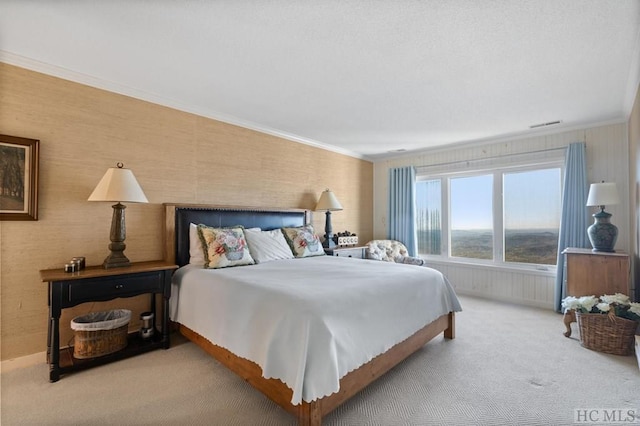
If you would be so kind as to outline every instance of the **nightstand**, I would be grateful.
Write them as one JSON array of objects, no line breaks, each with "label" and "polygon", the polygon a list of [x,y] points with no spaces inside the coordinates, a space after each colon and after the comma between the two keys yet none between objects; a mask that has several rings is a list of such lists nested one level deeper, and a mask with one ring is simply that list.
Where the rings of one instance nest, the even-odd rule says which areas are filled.
[{"label": "nightstand", "polygon": [[[629,279],[630,267],[628,254],[621,252],[595,252],[590,249],[578,248],[567,248],[562,252],[565,256],[565,272],[564,277],[565,281],[566,295],[576,297],[592,295],[599,297],[606,294],[622,293],[629,296]],[[570,324],[576,321],[575,313],[571,310],[564,313],[563,321],[566,329],[564,335],[569,338],[572,332]]]},{"label": "nightstand", "polygon": [[562,252],[565,256],[566,278],[566,295],[576,297],[590,295],[600,296],[606,294],[621,293],[629,296],[629,279],[630,267],[628,254],[621,252],[595,252],[590,249],[572,248],[567,248]]},{"label": "nightstand", "polygon": [[[40,274],[43,282],[48,282],[49,322],[47,344],[47,361],[50,367],[49,380],[56,383],[62,374],[111,362],[159,348],[168,349],[170,345],[168,321],[169,311],[169,300],[171,293],[171,275],[178,266],[163,261],[135,262],[126,267],[105,269],[101,266],[88,267],[80,271],[69,273],[60,269],[41,270]],[[62,309],[72,307],[85,302],[104,301],[122,297],[130,297],[148,293],[151,295],[149,308],[156,318],[156,294],[161,294],[163,298],[162,308],[161,331],[148,341],[139,338],[137,333],[129,333],[127,346],[118,352],[94,358],[84,359],[73,358],[73,347],[60,349],[59,324]],[[155,318],[153,325],[155,329]]]},{"label": "nightstand", "polygon": [[324,250],[326,254],[331,256],[348,257],[356,258],[361,259],[366,259],[366,254],[365,252],[366,246],[353,247],[347,246],[349,247],[343,247],[325,248]]}]

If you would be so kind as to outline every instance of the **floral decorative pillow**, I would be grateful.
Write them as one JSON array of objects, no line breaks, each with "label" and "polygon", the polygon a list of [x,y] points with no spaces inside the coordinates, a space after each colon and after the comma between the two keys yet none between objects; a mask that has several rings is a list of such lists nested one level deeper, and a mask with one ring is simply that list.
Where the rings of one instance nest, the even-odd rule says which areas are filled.
[{"label": "floral decorative pillow", "polygon": [[310,224],[306,226],[291,228],[282,228],[282,231],[295,257],[298,258],[322,255],[325,255],[324,250],[319,238],[315,233],[313,228]]},{"label": "floral decorative pillow", "polygon": [[198,233],[202,244],[204,255],[204,268],[222,268],[232,266],[236,266],[254,264],[254,260],[251,256],[246,242],[243,227],[221,228],[214,228],[199,224],[198,227]]}]

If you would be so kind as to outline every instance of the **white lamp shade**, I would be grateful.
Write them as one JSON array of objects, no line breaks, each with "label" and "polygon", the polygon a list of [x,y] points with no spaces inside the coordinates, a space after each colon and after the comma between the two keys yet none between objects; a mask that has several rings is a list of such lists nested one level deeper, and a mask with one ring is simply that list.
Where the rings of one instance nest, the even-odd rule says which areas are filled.
[{"label": "white lamp shade", "polygon": [[109,168],[96,187],[88,199],[88,201],[134,202],[141,203],[148,203],[148,200],[131,170],[120,167]]},{"label": "white lamp shade", "polygon": [[342,206],[334,194],[328,189],[322,193],[318,202],[316,206],[316,211],[336,211],[343,210]]},{"label": "white lamp shade", "polygon": [[589,206],[599,206],[614,205],[620,202],[617,190],[615,183],[607,183],[604,182],[600,183],[591,184],[586,205]]}]

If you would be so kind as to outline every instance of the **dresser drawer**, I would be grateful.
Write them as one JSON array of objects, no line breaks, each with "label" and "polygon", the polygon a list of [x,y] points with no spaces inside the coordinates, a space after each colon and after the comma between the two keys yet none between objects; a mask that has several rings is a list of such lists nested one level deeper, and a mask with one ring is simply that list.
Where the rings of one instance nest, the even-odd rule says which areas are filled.
[{"label": "dresser drawer", "polygon": [[68,302],[73,304],[85,301],[102,300],[108,300],[119,297],[126,297],[150,292],[161,293],[163,290],[163,271],[156,271],[152,272],[131,275],[126,275],[102,277],[68,282]]},{"label": "dresser drawer", "polygon": [[341,248],[333,250],[333,255],[341,257],[348,257],[362,259],[364,258],[364,247],[354,247],[352,248]]}]

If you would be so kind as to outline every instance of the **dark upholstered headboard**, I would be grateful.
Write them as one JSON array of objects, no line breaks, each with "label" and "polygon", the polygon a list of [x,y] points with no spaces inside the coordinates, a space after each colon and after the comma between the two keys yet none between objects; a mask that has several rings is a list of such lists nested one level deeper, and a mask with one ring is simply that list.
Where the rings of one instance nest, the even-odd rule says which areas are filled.
[{"label": "dark upholstered headboard", "polygon": [[164,256],[165,260],[183,266],[189,263],[189,223],[202,224],[214,227],[225,227],[237,225],[241,225],[247,228],[258,227],[264,230],[269,230],[284,227],[302,226],[310,223],[310,211],[302,209],[287,209],[283,210],[263,208],[237,207],[206,205],[172,204],[165,203],[165,237]]}]

